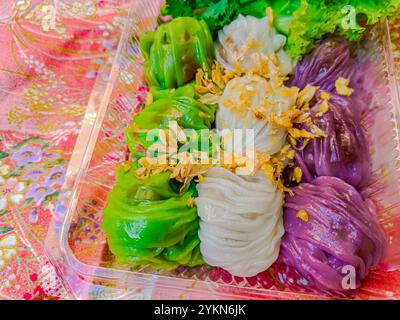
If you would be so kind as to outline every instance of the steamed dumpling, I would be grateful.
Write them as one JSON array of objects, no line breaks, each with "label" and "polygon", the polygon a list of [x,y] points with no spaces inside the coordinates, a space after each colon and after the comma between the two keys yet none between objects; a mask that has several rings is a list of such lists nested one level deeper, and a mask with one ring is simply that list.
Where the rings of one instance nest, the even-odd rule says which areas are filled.
[{"label": "steamed dumpling", "polygon": [[286,37],[277,33],[275,29],[271,24],[267,16],[261,19],[251,16],[244,16],[240,15],[237,19],[219,31],[216,46],[216,56],[219,63],[226,69],[233,71],[239,69],[244,73],[257,69],[263,59],[268,58],[271,60],[271,54],[276,60],[276,65],[281,71],[283,75],[287,75],[293,71],[294,63],[283,49],[286,42]]},{"label": "steamed dumpling", "polygon": [[316,116],[322,103],[320,99],[317,100],[317,104],[311,109],[314,122],[319,128],[325,132],[325,136],[318,138],[312,140],[303,150],[297,151],[297,160],[304,174],[303,182],[311,182],[315,177],[322,176],[333,176],[341,179],[360,190],[362,190],[369,182],[371,175],[371,162],[367,136],[358,118],[353,109],[356,103],[352,97],[348,97],[331,94],[329,104],[329,110],[320,117]]},{"label": "steamed dumpling", "polygon": [[[278,86],[262,77],[257,75],[247,75],[232,79],[227,85],[220,100],[216,120],[216,126],[218,130],[227,129],[233,130],[236,129],[254,129],[254,148],[258,151],[274,154],[281,150],[285,143],[287,133],[285,129],[276,129],[266,121],[272,112],[278,115],[287,110],[296,103],[298,88],[289,88],[282,86]],[[233,151],[238,152],[244,149],[251,147],[246,140],[246,135],[244,131],[242,135],[242,140],[236,139],[226,142],[225,150],[229,152]]]},{"label": "steamed dumpling", "polygon": [[385,254],[386,246],[385,234],[379,225],[374,206],[363,198],[361,194],[352,186],[337,178],[331,177],[320,177],[309,183],[304,183],[293,189],[293,196],[288,196],[285,204],[284,223],[286,234],[282,241],[281,254],[280,259],[286,264],[295,268],[312,283],[315,288],[325,292],[338,293],[345,291],[342,282],[344,278],[343,268],[352,266],[355,270],[356,287],[360,286],[361,281],[368,275],[369,270],[377,266],[379,262]]},{"label": "steamed dumpling", "polygon": [[212,266],[222,267],[233,275],[243,277],[251,277],[265,270],[273,264],[278,257],[280,244],[284,231],[282,217],[283,194],[261,173],[254,176],[239,176],[223,168],[213,168],[208,171],[202,184],[197,185],[199,196],[196,200],[200,222],[199,237],[201,241],[200,249],[205,262]]}]

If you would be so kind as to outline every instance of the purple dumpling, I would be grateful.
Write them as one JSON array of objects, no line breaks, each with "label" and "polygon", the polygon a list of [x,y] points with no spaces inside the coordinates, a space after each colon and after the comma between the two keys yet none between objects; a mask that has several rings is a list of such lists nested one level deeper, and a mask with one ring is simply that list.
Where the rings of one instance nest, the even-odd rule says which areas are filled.
[{"label": "purple dumpling", "polygon": [[371,93],[365,89],[365,63],[353,57],[348,40],[338,37],[333,37],[321,41],[317,48],[300,62],[297,65],[294,75],[289,82],[289,86],[296,86],[302,89],[308,85],[317,86],[322,90],[332,93],[337,93],[335,84],[337,79],[341,77],[350,80],[349,87],[355,90],[352,96],[354,103],[352,108],[359,117],[365,111],[371,99]]},{"label": "purple dumpling", "polygon": [[385,235],[380,227],[376,216],[375,207],[369,200],[365,200],[355,188],[341,180],[333,177],[320,177],[309,183],[304,183],[293,189],[294,195],[287,195],[284,214],[284,225],[286,233],[282,241],[280,256],[280,261],[294,268],[310,281],[313,286],[320,291],[332,294],[345,294],[349,287],[353,289],[345,277],[348,273],[349,268],[354,268],[355,274],[354,284],[356,288],[360,287],[360,282],[366,277],[370,269],[376,267],[384,255],[386,248]]},{"label": "purple dumpling", "polygon": [[357,66],[351,55],[349,44],[345,39],[336,37],[323,40],[310,55],[306,56],[302,61],[298,63],[293,77],[291,80],[291,85],[296,86],[302,89],[307,85],[319,86],[322,89],[334,93],[335,91],[335,81],[340,77],[352,79],[356,72]]},{"label": "purple dumpling", "polygon": [[312,109],[312,114],[313,122],[321,129],[325,132],[325,137],[312,139],[302,151],[298,151],[296,155],[296,159],[304,174],[303,182],[311,182],[315,177],[324,176],[330,176],[337,177],[350,184],[360,190],[367,185],[371,176],[371,161],[367,138],[359,120],[352,112],[353,102],[351,98],[331,94],[331,98],[329,102],[329,110],[321,116],[316,114],[320,111],[321,99]]}]

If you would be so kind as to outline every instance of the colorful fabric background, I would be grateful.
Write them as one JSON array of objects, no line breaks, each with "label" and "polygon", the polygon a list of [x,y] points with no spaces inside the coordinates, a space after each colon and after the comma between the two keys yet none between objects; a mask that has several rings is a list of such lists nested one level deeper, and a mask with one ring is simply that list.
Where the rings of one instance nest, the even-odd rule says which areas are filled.
[{"label": "colorful fabric background", "polygon": [[[67,299],[71,297],[46,255],[43,247],[51,219],[56,215],[62,216],[67,208],[58,200],[59,193],[70,157],[82,122],[89,96],[99,70],[115,52],[126,12],[126,0],[0,0],[0,231],[0,299]],[[399,25],[393,25],[392,30],[398,74],[400,82],[400,42]]]},{"label": "colorful fabric background", "polygon": [[42,1],[26,0],[0,0],[0,190],[0,297],[14,299],[68,299],[67,291],[44,253],[44,242],[52,215],[63,214],[65,208],[57,200],[71,154],[98,70],[116,50],[126,9],[122,0],[66,0],[60,1],[46,0]]}]

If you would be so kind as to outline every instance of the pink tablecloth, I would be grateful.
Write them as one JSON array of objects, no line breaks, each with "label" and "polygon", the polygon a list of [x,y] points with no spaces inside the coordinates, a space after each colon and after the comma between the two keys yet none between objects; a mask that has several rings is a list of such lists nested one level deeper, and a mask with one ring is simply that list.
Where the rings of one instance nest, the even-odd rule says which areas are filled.
[{"label": "pink tablecloth", "polygon": [[80,122],[85,111],[89,95],[99,69],[116,49],[125,11],[120,9],[122,1],[112,0],[70,0],[58,1],[10,0],[0,2],[0,197],[0,298],[53,299],[68,298],[67,292],[44,252],[44,242],[52,215],[62,215],[65,209],[57,199],[66,169],[80,126]]},{"label": "pink tablecloth", "polygon": [[[63,215],[66,209],[58,199],[59,192],[90,93],[99,69],[115,51],[125,11],[120,0],[66,0],[60,1],[10,0],[0,2],[0,215],[0,297],[14,299],[66,299],[71,298],[44,251],[44,242],[50,222],[55,215]],[[397,28],[393,28],[394,39],[400,44]],[[395,56],[400,66],[400,57],[396,51]]]}]

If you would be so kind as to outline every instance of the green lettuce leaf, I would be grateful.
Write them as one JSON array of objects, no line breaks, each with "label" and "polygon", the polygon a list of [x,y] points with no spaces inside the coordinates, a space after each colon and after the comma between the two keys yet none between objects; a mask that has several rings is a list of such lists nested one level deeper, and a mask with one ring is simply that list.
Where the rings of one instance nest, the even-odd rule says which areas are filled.
[{"label": "green lettuce leaf", "polygon": [[[298,9],[290,13],[296,6],[287,11],[286,22],[283,14],[279,22],[280,10],[275,10],[278,15],[279,26],[278,30],[288,35],[287,49],[293,59],[301,59],[303,55],[307,53],[315,47],[318,40],[329,34],[338,34],[343,36],[350,41],[358,40],[362,37],[366,27],[382,21],[386,18],[393,19],[399,16],[400,12],[400,0],[384,0],[380,1],[366,0],[333,0],[329,1],[309,0],[300,0]],[[282,4],[290,2],[278,0],[274,4],[278,8],[278,3]]]},{"label": "green lettuce leaf", "polygon": [[163,13],[175,16],[192,16],[206,21],[215,37],[217,31],[236,18],[239,14],[256,16],[260,18],[265,16],[265,9],[270,5],[274,11],[274,25],[279,32],[288,36],[287,48],[292,58],[298,60],[315,47],[318,40],[331,33],[341,35],[351,41],[360,39],[367,27],[388,18],[392,20],[400,15],[400,0],[296,0],[205,0],[201,1],[173,0],[167,0],[167,6]]},{"label": "green lettuce leaf", "polygon": [[162,11],[162,15],[170,15],[175,18],[185,16],[195,17],[206,22],[214,36],[218,33],[216,32],[235,19],[236,19],[239,14],[248,15],[252,15],[260,18],[265,16],[265,9],[270,5],[271,1],[267,0],[198,0],[200,1],[192,0],[166,0],[166,6]]}]

